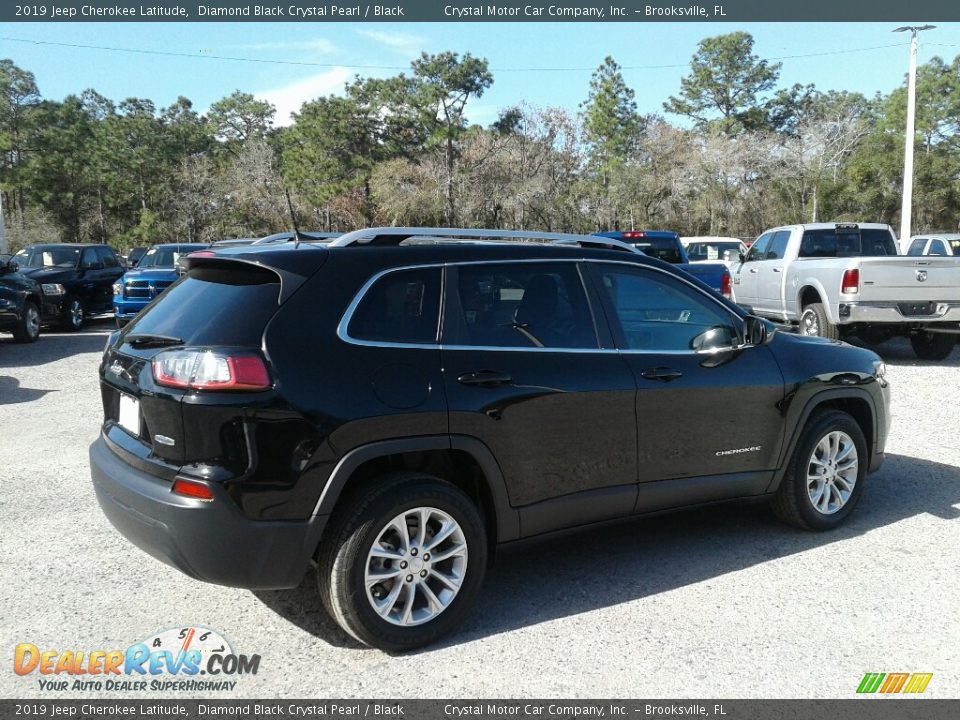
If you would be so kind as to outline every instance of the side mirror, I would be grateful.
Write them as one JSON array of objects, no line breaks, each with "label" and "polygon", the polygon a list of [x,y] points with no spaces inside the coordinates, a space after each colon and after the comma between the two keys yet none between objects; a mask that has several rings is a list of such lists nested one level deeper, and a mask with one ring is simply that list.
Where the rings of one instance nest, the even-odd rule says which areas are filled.
[{"label": "side mirror", "polygon": [[742,251],[741,250],[738,254],[739,259],[741,263],[745,262],[746,258],[746,254]]},{"label": "side mirror", "polygon": [[749,315],[745,320],[743,328],[743,337],[744,345],[749,346],[755,346],[763,344],[767,339],[769,332],[767,321],[753,315]]},{"label": "side mirror", "polygon": [[0,264],[0,274],[7,273],[13,273],[19,271],[19,265],[12,258],[1,263]]}]

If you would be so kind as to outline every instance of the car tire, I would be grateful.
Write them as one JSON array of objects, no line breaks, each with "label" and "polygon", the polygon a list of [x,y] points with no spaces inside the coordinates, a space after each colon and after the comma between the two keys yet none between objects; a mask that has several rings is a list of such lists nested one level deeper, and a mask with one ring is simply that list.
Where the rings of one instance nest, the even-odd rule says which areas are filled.
[{"label": "car tire", "polygon": [[838,326],[829,322],[824,306],[820,303],[811,303],[803,308],[800,318],[798,331],[800,335],[817,336],[835,340],[841,339]]},{"label": "car tire", "polygon": [[15,341],[19,343],[31,343],[36,341],[39,337],[41,320],[40,311],[35,303],[28,301],[25,304],[20,320],[12,330]]},{"label": "car tire", "polygon": [[954,335],[945,333],[929,333],[921,330],[910,336],[911,345],[917,358],[924,360],[937,361],[945,360],[952,353],[956,340]]},{"label": "car tire", "polygon": [[[397,473],[383,476],[347,497],[334,513],[336,520],[325,536],[318,555],[318,587],[323,604],[342,629],[362,643],[390,652],[402,652],[429,644],[453,630],[466,615],[480,591],[487,564],[487,539],[483,519],[476,505],[463,491],[438,478],[417,473]],[[431,551],[444,558],[438,562],[429,556]],[[371,584],[370,577],[383,577],[383,582]],[[420,525],[427,526],[426,538],[420,535]],[[446,533],[438,544],[433,539],[442,533]],[[407,529],[406,541],[401,533],[401,525]]]},{"label": "car tire", "polygon": [[779,519],[788,524],[807,530],[817,531],[835,528],[843,523],[857,504],[865,483],[869,462],[868,448],[864,433],[854,418],[845,412],[826,409],[811,416],[803,430],[772,503],[772,508]]},{"label": "car tire", "polygon": [[82,303],[78,297],[68,295],[64,300],[61,315],[61,326],[66,330],[73,332],[79,331],[83,326],[85,318],[84,309]]}]

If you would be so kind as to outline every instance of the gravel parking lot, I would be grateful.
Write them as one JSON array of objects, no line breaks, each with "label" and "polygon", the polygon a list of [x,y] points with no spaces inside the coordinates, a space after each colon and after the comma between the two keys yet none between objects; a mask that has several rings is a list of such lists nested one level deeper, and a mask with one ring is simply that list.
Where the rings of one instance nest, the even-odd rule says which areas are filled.
[{"label": "gravel parking lot", "polygon": [[[728,506],[692,511],[571,536],[501,555],[466,626],[438,647],[399,657],[357,647],[326,618],[309,579],[295,592],[252,592],[197,583],[140,552],[113,530],[96,505],[87,468],[87,447],[97,434],[101,413],[96,368],[110,325],[103,321],[78,334],[46,333],[36,345],[18,345],[0,334],[0,469],[0,601],[5,668],[0,674],[0,696],[43,697],[35,675],[19,678],[9,669],[14,645],[25,642],[60,650],[122,649],[164,628],[200,624],[220,629],[238,651],[263,656],[258,675],[240,678],[235,690],[219,697],[728,697],[852,697],[864,672],[932,672],[926,696],[960,697],[960,624],[956,610],[960,589],[960,348],[939,365],[916,361],[907,342],[893,341],[881,347],[894,391],[893,424],[885,467],[872,477],[851,523],[830,534],[809,534],[782,526],[756,506]],[[90,691],[80,697],[118,696]]]}]

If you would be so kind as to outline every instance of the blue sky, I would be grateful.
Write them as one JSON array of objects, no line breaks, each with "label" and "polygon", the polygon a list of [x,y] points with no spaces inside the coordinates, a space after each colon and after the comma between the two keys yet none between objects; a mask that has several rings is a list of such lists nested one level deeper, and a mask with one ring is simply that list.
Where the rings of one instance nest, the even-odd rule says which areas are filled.
[{"label": "blue sky", "polygon": [[[354,66],[406,67],[419,53],[452,50],[487,58],[494,73],[494,86],[468,110],[472,121],[486,123],[495,119],[499,109],[524,101],[539,106],[559,106],[574,111],[586,96],[591,71],[610,53],[622,66],[644,66],[623,71],[641,112],[662,112],[662,102],[677,91],[699,39],[741,29],[755,36],[755,53],[766,59],[804,55],[783,60],[780,86],[811,82],[820,89],[855,90],[868,95],[889,91],[903,82],[908,60],[908,36],[891,32],[896,23],[634,23],[630,24],[576,23],[182,23],[39,24],[17,23],[0,28],[0,54],[35,74],[43,97],[59,99],[91,87],[116,101],[133,96],[150,98],[160,107],[185,94],[201,112],[216,100],[239,89],[269,100],[278,107],[277,121],[283,125],[304,100],[339,91],[353,75],[392,75],[399,70],[358,68]],[[920,62],[937,55],[949,60],[960,53],[960,23],[945,24],[921,35]],[[201,55],[191,59],[19,42],[10,38],[69,44],[105,46]],[[288,65],[213,59],[211,55],[305,63],[310,65]]]}]

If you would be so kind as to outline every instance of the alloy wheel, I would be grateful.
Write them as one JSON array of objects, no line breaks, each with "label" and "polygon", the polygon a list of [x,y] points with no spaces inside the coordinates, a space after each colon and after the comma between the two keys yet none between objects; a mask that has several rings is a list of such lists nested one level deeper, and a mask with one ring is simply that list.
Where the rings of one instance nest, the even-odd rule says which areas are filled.
[{"label": "alloy wheel", "polygon": [[827,433],[814,448],[807,464],[807,487],[809,498],[815,510],[823,515],[833,515],[845,506],[854,490],[858,474],[858,453],[853,439],[844,432],[838,430]]},{"label": "alloy wheel", "polygon": [[421,625],[432,620],[449,607],[459,592],[467,570],[468,550],[465,535],[458,522],[446,512],[430,507],[418,507],[407,510],[393,518],[378,534],[367,555],[364,577],[366,596],[374,611],[387,622],[402,627]]},{"label": "alloy wheel", "polygon": [[40,327],[40,316],[38,310],[31,305],[28,305],[25,312],[24,323],[27,336],[32,339],[37,337],[39,335]]},{"label": "alloy wheel", "polygon": [[811,308],[803,311],[800,320],[800,330],[801,334],[809,336],[820,336],[820,324],[816,313]]}]

